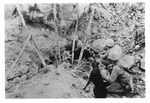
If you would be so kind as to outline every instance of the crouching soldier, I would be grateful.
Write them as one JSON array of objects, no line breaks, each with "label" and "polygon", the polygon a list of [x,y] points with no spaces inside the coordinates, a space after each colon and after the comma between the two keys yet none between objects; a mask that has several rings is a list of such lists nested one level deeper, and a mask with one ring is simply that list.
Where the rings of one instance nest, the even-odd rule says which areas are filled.
[{"label": "crouching soldier", "polygon": [[115,65],[110,69],[112,70],[109,70],[101,68],[100,69],[101,74],[104,79],[110,83],[110,84],[107,88],[108,92],[123,93],[129,92],[133,91],[132,78],[132,76],[121,67],[117,65]]}]

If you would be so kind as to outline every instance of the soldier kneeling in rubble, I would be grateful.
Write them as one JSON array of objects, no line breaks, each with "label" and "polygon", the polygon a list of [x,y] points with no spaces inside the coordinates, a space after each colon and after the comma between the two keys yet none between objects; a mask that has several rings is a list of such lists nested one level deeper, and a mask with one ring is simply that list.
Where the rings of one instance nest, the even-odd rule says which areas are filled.
[{"label": "soldier kneeling in rubble", "polygon": [[116,64],[117,61],[114,61],[114,66],[112,66],[111,70],[109,70],[101,68],[101,66],[99,65],[100,67],[99,67],[101,74],[104,79],[110,83],[110,84],[107,88],[108,92],[122,93],[129,92],[133,90],[132,81],[132,76],[127,72],[123,69],[124,68],[117,65]]},{"label": "soldier kneeling in rubble", "polygon": [[[107,39],[105,45],[106,43],[106,45],[102,53],[100,53],[100,59],[101,63],[105,65],[106,67],[110,64],[111,64],[112,61],[108,58],[108,56],[113,59],[115,58],[119,59],[122,55],[122,51],[120,46],[119,45],[115,45],[115,41],[114,43],[113,39]],[[118,55],[113,55],[116,54]],[[114,56],[116,57],[113,57]]]},{"label": "soldier kneeling in rubble", "polygon": [[[129,73],[124,70],[125,68],[123,66],[119,65],[117,65],[118,63],[118,59],[119,61],[122,57],[122,50],[120,46],[118,45],[114,45],[114,42],[110,39],[107,45],[110,49],[106,51],[106,53],[102,56],[100,56],[104,58],[103,59],[101,58],[99,59],[99,63],[100,62],[105,65],[107,69],[102,69],[100,64],[99,67],[100,71],[103,78],[111,84],[107,87],[107,90],[110,92],[117,92],[121,93],[129,91],[132,91],[133,90],[132,81],[132,77]],[[109,67],[111,64],[111,70]]]}]

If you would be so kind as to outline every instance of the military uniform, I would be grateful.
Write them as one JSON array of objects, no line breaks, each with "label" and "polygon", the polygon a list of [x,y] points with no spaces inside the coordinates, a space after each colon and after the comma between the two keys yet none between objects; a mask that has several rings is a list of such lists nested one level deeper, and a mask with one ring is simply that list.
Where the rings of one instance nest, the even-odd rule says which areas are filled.
[{"label": "military uniform", "polygon": [[108,91],[113,92],[119,92],[130,91],[132,88],[131,83],[132,83],[131,79],[132,81],[132,76],[127,72],[122,69],[124,68],[120,68],[118,65],[114,65],[111,71],[112,72],[110,72],[105,69],[100,69],[101,74],[103,78],[111,84],[111,85],[107,87]]}]

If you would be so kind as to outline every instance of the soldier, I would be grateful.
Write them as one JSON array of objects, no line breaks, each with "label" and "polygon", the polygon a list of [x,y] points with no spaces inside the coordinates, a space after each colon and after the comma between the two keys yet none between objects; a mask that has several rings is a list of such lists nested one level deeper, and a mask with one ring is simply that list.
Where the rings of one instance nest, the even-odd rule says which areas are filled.
[{"label": "soldier", "polygon": [[122,50],[120,46],[118,45],[113,45],[116,43],[112,40],[114,39],[107,39],[105,45],[106,43],[106,46],[103,51],[104,52],[99,54],[100,56],[99,61],[107,67],[108,65],[112,63],[112,60],[119,60],[122,56]]},{"label": "soldier", "polygon": [[[118,64],[118,61],[122,58],[123,54],[122,56],[122,50],[120,46],[118,45],[114,45],[114,44],[113,40],[109,39],[107,43],[106,41],[106,48],[108,49],[103,56],[102,54],[101,57],[98,61],[105,65],[107,69],[101,69],[101,65],[99,65],[100,71],[103,78],[110,83],[110,86],[107,87],[108,91],[113,92],[122,92],[129,91],[133,90],[132,81],[132,77],[128,72],[124,70],[125,68],[121,65]],[[111,63],[111,68],[109,68],[109,66]]]},{"label": "soldier", "polygon": [[110,83],[110,84],[107,88],[108,91],[111,92],[120,92],[118,93],[133,91],[132,80],[132,76],[127,72],[123,69],[123,67],[116,65],[116,62],[118,61],[114,61],[114,66],[112,66],[111,70],[103,69],[100,67],[99,67],[101,74],[104,79]]}]

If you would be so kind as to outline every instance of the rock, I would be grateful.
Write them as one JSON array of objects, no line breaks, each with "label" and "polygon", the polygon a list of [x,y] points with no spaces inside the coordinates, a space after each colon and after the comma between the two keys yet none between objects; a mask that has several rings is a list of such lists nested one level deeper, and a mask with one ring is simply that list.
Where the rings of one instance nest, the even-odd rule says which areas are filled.
[{"label": "rock", "polygon": [[34,80],[32,83],[33,85],[37,85],[39,82],[40,81]]},{"label": "rock", "polygon": [[[7,78],[8,79],[9,78],[13,78],[14,77],[14,73],[10,73]],[[6,73],[7,73],[7,72],[6,71]]]},{"label": "rock", "polygon": [[21,79],[18,77],[16,77],[13,82],[16,84],[20,83]]},{"label": "rock", "polygon": [[22,82],[26,80],[27,79],[27,75],[23,75],[22,74],[21,79]]},{"label": "rock", "polygon": [[42,30],[40,31],[45,32],[45,29],[43,28],[40,29]]},{"label": "rock", "polygon": [[42,80],[42,84],[47,85],[50,83],[50,79],[47,78]]},{"label": "rock", "polygon": [[6,85],[5,88],[6,91],[10,89],[11,87],[8,85]]},{"label": "rock", "polygon": [[46,73],[50,72],[51,66],[47,66],[43,68],[42,69],[41,71],[44,73]]},{"label": "rock", "polygon": [[64,69],[69,69],[69,68],[71,64],[69,63],[63,62],[62,65],[63,68],[64,66]]},{"label": "rock", "polygon": [[9,90],[6,92],[11,92],[15,90],[17,88],[15,86],[17,85],[14,83],[13,82],[10,86]]},{"label": "rock", "polygon": [[137,50],[141,47],[138,45],[137,45],[135,46],[135,50]]},{"label": "rock", "polygon": [[72,72],[72,76],[75,78],[77,78],[77,74],[73,73]]},{"label": "rock", "polygon": [[5,81],[5,90],[9,90],[11,86],[9,82],[8,84],[8,81]]},{"label": "rock", "polygon": [[25,79],[31,79],[33,76],[33,74],[29,74],[31,73],[27,74],[27,78]]},{"label": "rock", "polygon": [[19,93],[11,95],[14,97],[12,98],[23,98],[25,96],[21,93]]},{"label": "rock", "polygon": [[142,58],[138,55],[135,55],[135,60],[136,62],[140,60]]},{"label": "rock", "polygon": [[34,75],[38,73],[38,67],[33,67],[33,66],[29,68],[30,72],[29,73]]},{"label": "rock", "polygon": [[142,53],[140,55],[142,58],[146,56],[144,55],[146,54]]},{"label": "rock", "polygon": [[83,72],[82,76],[83,78],[83,79],[87,80],[89,78],[87,72]]},{"label": "rock", "polygon": [[92,33],[97,34],[98,34],[98,28],[94,27],[92,31]]},{"label": "rock", "polygon": [[139,84],[143,84],[143,80],[142,82],[140,79]]},{"label": "rock", "polygon": [[29,67],[27,66],[25,66],[21,72],[23,73],[21,74],[26,74],[28,70]]},{"label": "rock", "polygon": [[139,89],[141,89],[143,87],[139,84],[138,84],[135,86]]},{"label": "rock", "polygon": [[47,32],[49,32],[49,29],[46,29]]}]

